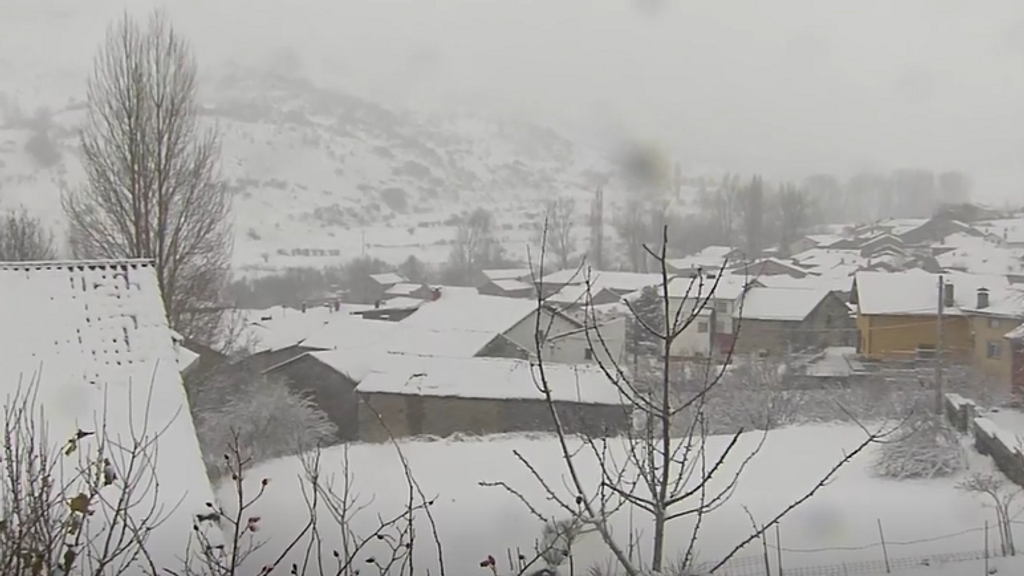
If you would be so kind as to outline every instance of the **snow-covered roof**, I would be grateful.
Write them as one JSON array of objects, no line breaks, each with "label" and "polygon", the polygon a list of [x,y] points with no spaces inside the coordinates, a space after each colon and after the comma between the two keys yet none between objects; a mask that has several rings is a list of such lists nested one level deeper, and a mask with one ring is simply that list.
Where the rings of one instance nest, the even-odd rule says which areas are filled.
[{"label": "snow-covered roof", "polygon": [[423,284],[405,282],[401,282],[393,285],[388,288],[385,293],[388,295],[401,296],[406,296],[415,292],[423,288]]},{"label": "snow-covered roof", "polygon": [[962,234],[957,234],[946,238],[940,247],[953,248],[935,256],[935,260],[944,268],[960,269],[970,273],[994,275],[1018,274],[1024,271],[1024,250],[998,245],[984,238]]},{"label": "snow-covered roof", "polygon": [[[592,298],[606,289],[590,287],[589,291],[587,285],[567,285],[557,292],[545,298],[546,302],[562,305],[584,305]],[[640,289],[631,293],[639,295]]]},{"label": "snow-covered roof", "polygon": [[712,272],[723,267],[723,265],[728,265],[739,262],[743,259],[738,257],[734,254],[739,251],[735,248],[725,246],[709,246],[696,253],[685,257],[667,260],[667,264],[676,270],[703,268],[705,272]]},{"label": "snow-covered roof", "polygon": [[803,267],[820,273],[824,270],[846,265],[863,266],[868,263],[869,258],[862,256],[859,250],[851,249],[813,248],[792,256],[793,261]]},{"label": "snow-covered roof", "polygon": [[532,276],[532,271],[528,268],[517,268],[513,269],[498,269],[484,270],[480,273],[489,280],[493,281],[504,280],[519,280],[530,279]]},{"label": "snow-covered roof", "polygon": [[536,310],[538,304],[530,299],[507,298],[498,296],[451,294],[442,293],[438,300],[425,302],[412,314],[400,322],[405,325],[443,331],[462,330],[504,333],[526,318]]},{"label": "snow-covered roof", "polygon": [[[195,513],[202,513],[213,497],[179,371],[178,360],[154,270],[148,261],[129,260],[121,261],[0,263],[0,389],[9,399],[35,379],[37,403],[45,411],[48,437],[58,451],[78,430],[95,431],[105,422],[109,438],[120,438],[123,445],[146,434],[160,449],[151,453],[153,468],[138,469],[140,486],[148,486],[146,476],[152,473],[159,478],[161,490],[133,494],[139,500],[131,509],[143,514],[158,505],[169,518],[155,528],[154,539],[162,544],[151,552],[180,554],[185,548]],[[110,458],[117,466],[127,455],[111,454]],[[160,564],[175,561],[172,556],[154,559]],[[86,438],[82,448],[95,449]]]},{"label": "snow-covered roof", "polygon": [[869,229],[874,227],[887,229],[892,234],[897,235],[901,235],[918,228],[928,222],[929,218],[887,218],[866,226]]},{"label": "snow-covered roof", "polygon": [[[489,358],[451,358],[393,354],[383,363],[369,372],[356,388],[360,393],[381,393],[488,399],[529,400],[544,400],[538,387],[539,373],[537,368],[526,360]],[[587,404],[620,405],[624,403],[617,387],[608,380],[604,372],[592,365],[549,364],[544,367],[545,378],[555,401]]]},{"label": "snow-covered roof", "polygon": [[519,291],[524,290],[526,291],[533,290],[533,286],[527,283],[514,279],[497,279],[490,282],[503,291]]},{"label": "snow-covered roof", "polygon": [[852,288],[855,273],[859,270],[859,267],[846,265],[822,271],[821,275],[810,275],[800,278],[796,278],[786,275],[763,276],[758,278],[758,283],[766,287],[777,288],[816,289],[841,292],[849,292]]},{"label": "snow-covered roof", "polygon": [[987,234],[995,235],[1009,243],[1017,244],[1024,243],[1024,218],[1009,218],[976,222],[972,225],[977,229]]},{"label": "snow-covered roof", "polygon": [[[931,316],[936,314],[939,275],[918,269],[896,272],[859,272],[855,275],[859,313],[869,315],[916,315]],[[961,308],[968,309],[976,306],[978,288],[985,288],[992,292],[1001,292],[1010,290],[1010,284],[1006,276],[994,276],[949,272],[941,275],[946,282],[953,284],[955,306],[945,308],[944,314],[961,315]]]},{"label": "snow-covered roof", "polygon": [[742,298],[742,318],[753,320],[792,321],[798,322],[804,320],[831,292],[826,289],[802,288],[784,288],[752,287]]},{"label": "snow-covered roof", "polygon": [[449,358],[473,358],[500,334],[489,332],[459,330],[441,331],[412,326],[401,326],[402,323],[388,322],[396,328],[390,337],[362,343],[351,343],[347,346],[329,350],[310,352],[309,355],[358,382],[362,380],[369,371],[387,362],[396,354],[405,354],[421,356],[433,356]]},{"label": "snow-covered roof", "polygon": [[669,298],[707,298],[712,290],[714,291],[714,299],[725,300],[734,300],[740,296],[747,285],[758,285],[754,280],[741,275],[725,274],[716,279],[702,274],[691,278],[680,277],[672,279],[669,284]]},{"label": "snow-covered roof", "polygon": [[804,236],[819,246],[827,247],[830,244],[837,242],[843,239],[842,234],[809,234]]},{"label": "snow-covered roof", "polygon": [[408,282],[405,278],[399,274],[392,272],[383,273],[370,275],[370,278],[381,285],[391,285]]},{"label": "snow-covered roof", "polygon": [[642,273],[607,271],[594,271],[582,270],[573,268],[557,271],[543,277],[542,282],[550,286],[577,285],[586,284],[589,276],[590,283],[594,291],[605,288],[619,292],[630,292],[648,286],[662,284],[661,275],[656,273]]},{"label": "snow-covered roof", "polygon": [[405,310],[417,308],[423,304],[425,300],[404,296],[398,296],[382,301],[379,306],[364,311],[367,312],[374,310]]},{"label": "snow-covered roof", "polygon": [[309,336],[300,341],[302,345],[311,348],[324,349],[347,348],[358,345],[379,342],[391,336],[397,329],[397,323],[383,320],[366,319],[359,315],[335,314],[320,327],[312,332]]},{"label": "snow-covered roof", "polygon": [[[262,319],[246,327],[244,337],[251,346],[254,353],[273,351],[296,345],[321,328],[333,316],[348,314],[344,311],[333,312],[325,307],[307,308],[306,312],[287,308],[279,308],[262,311],[257,316]],[[268,317],[272,318],[269,320],[261,320]]]}]

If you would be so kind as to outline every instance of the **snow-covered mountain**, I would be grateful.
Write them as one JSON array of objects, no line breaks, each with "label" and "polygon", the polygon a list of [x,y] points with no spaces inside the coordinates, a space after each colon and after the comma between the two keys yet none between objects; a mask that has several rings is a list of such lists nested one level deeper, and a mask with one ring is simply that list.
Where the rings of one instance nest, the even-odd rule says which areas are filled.
[{"label": "snow-covered mountain", "polygon": [[[397,262],[412,254],[434,263],[447,257],[454,234],[452,215],[482,206],[494,212],[511,255],[524,254],[543,199],[562,194],[577,196],[581,220],[588,209],[596,174],[610,171],[610,161],[544,127],[507,119],[433,116],[392,109],[343,93],[321,88],[304,79],[235,66],[205,79],[202,99],[205,115],[219,126],[223,136],[222,170],[235,196],[236,267],[249,271],[270,270],[288,266],[334,264],[364,253]],[[75,129],[83,119],[84,102],[75,99],[58,109],[34,111],[14,95],[0,95],[0,105],[6,119],[0,130],[0,204],[20,203],[60,228],[59,189],[81,182]],[[30,152],[32,138],[44,133],[60,154],[50,166]]]}]

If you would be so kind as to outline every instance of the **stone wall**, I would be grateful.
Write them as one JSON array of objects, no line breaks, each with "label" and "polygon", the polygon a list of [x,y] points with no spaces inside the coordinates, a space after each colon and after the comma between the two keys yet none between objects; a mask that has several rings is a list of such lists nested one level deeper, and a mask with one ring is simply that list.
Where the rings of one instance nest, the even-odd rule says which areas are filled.
[{"label": "stone wall", "polygon": [[973,437],[975,449],[981,454],[991,457],[999,470],[1009,479],[1020,486],[1024,486],[1024,454],[1021,450],[1021,443],[1013,433],[1002,429],[990,419],[979,415],[977,404],[956,394],[945,394],[945,410],[948,421],[961,433],[969,433]]},{"label": "stone wall", "polygon": [[[381,442],[393,437],[428,435],[445,437],[457,434],[482,435],[521,432],[553,432],[555,428],[548,406],[541,400],[482,399],[468,398],[372,393],[363,395],[359,413],[359,440],[371,442]],[[583,433],[594,436],[609,436],[621,433],[631,420],[625,407],[568,403],[555,403],[564,430],[568,433]]]}]

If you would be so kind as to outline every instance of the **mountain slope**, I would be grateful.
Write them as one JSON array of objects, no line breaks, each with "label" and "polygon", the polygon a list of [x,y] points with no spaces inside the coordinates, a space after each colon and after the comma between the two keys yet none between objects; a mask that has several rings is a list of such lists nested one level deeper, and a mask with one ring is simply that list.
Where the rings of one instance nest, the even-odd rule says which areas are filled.
[{"label": "mountain slope", "polygon": [[[481,206],[495,212],[503,240],[513,256],[523,256],[543,199],[562,194],[575,196],[582,220],[588,207],[595,174],[609,171],[608,161],[547,129],[506,119],[434,117],[389,109],[346,94],[317,87],[303,79],[235,67],[204,79],[202,101],[206,118],[219,126],[223,135],[222,170],[235,198],[236,268],[249,271],[267,271],[289,266],[334,264],[364,253],[397,262],[412,254],[434,263],[446,259],[454,233],[452,215]],[[81,168],[77,163],[75,131],[83,119],[82,102],[73,102],[59,109],[25,114],[16,95],[0,95],[0,111],[7,110],[0,132],[0,204],[23,204],[56,227],[60,227],[59,189],[81,183]],[[46,140],[60,157],[50,165],[28,142]]]}]

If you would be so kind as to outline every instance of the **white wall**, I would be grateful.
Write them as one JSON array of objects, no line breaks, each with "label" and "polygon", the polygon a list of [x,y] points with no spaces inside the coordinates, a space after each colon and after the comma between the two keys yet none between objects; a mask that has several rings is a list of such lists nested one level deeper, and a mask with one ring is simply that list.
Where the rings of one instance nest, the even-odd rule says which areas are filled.
[{"label": "white wall", "polygon": [[[711,341],[712,326],[710,324],[713,309],[715,313],[717,326],[713,328],[715,333],[726,334],[732,334],[733,330],[732,316],[735,304],[732,300],[724,299],[710,299],[706,304],[696,319],[675,339],[671,352],[672,356],[709,356],[712,350]],[[699,300],[694,298],[672,298],[671,312],[674,316],[678,313],[680,321],[685,321],[692,314],[694,309],[703,299]],[[677,311],[682,307],[682,312]]]},{"label": "white wall", "polygon": [[[588,334],[575,323],[561,316],[544,311],[541,320],[541,329],[547,329],[547,341],[544,348],[545,359],[554,363],[579,364],[601,361],[610,366],[610,361],[621,361],[625,343],[625,318],[619,318],[602,325],[600,329],[600,338],[604,340],[604,346],[600,343],[598,335],[591,330],[588,342]],[[533,354],[536,345],[535,336],[537,318],[536,311],[506,333],[506,337]]]}]

